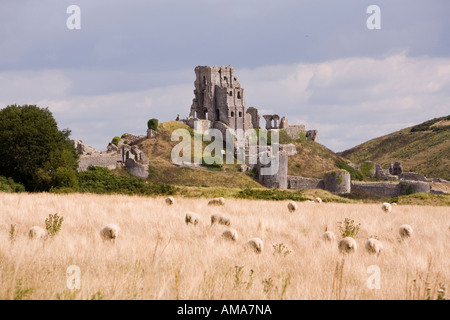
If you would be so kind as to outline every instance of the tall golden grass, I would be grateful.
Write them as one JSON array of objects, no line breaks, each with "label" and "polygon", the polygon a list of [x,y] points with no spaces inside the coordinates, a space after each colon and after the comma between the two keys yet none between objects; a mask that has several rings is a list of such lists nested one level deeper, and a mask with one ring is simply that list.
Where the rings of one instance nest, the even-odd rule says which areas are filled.
[{"label": "tall golden grass", "polygon": [[[427,299],[436,299],[440,288],[450,289],[450,207],[434,207],[396,206],[389,215],[381,211],[381,204],[298,203],[298,211],[289,214],[286,202],[255,201],[227,199],[224,207],[207,206],[208,199],[192,199],[176,198],[173,206],[167,206],[162,198],[124,196],[29,194],[0,194],[0,299],[241,299]],[[354,255],[342,256],[337,249],[337,243],[327,244],[320,239],[326,228],[335,232],[339,239],[338,223],[346,218],[352,219],[361,225],[357,238],[358,250]],[[64,217],[61,232],[51,239],[45,241],[28,239],[28,229],[35,224],[45,228],[44,219],[55,212]],[[232,226],[240,233],[237,243],[222,240],[220,235],[227,227],[219,225],[210,226],[210,216],[213,212],[231,216]],[[115,243],[102,241],[98,230],[109,222],[120,226],[120,234]],[[77,265],[81,271],[81,290],[69,290],[67,286],[67,267]],[[384,249],[380,256],[370,255],[363,246],[369,236],[375,236],[383,242]],[[374,264],[380,268],[380,289],[368,289],[367,282],[369,277],[368,268]],[[264,242],[264,251],[259,255],[245,248],[245,242],[252,237],[260,237]],[[414,237],[401,242],[397,228],[405,222],[414,228]],[[184,216],[187,211],[197,212],[201,218],[200,225],[185,225]],[[10,240],[11,224],[15,224],[15,241]],[[275,245],[283,252],[278,254]]]}]

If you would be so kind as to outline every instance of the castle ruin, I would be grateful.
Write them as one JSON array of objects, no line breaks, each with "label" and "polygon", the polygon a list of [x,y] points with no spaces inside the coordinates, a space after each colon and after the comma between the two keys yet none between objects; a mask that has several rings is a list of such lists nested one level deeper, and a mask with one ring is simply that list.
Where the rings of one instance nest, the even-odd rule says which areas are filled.
[{"label": "castle ruin", "polygon": [[[180,121],[203,133],[212,128],[217,129],[225,136],[227,131],[259,129],[261,116],[257,108],[253,107],[246,108],[243,89],[237,79],[231,66],[222,67],[196,66],[195,71],[194,96],[188,117],[182,121],[179,114],[175,121]],[[400,180],[401,184],[394,184],[390,182],[381,182],[371,183],[350,181],[350,174],[344,170],[338,170],[327,173],[323,180],[296,176],[288,176],[288,157],[296,154],[297,150],[295,144],[279,144],[278,165],[277,173],[266,175],[259,173],[268,166],[259,162],[253,165],[246,163],[241,166],[241,171],[256,169],[258,179],[261,184],[269,188],[292,189],[324,189],[334,193],[347,193],[353,190],[394,197],[409,192],[433,192],[427,183],[429,179],[416,173],[404,172],[401,163],[397,162],[391,163],[387,170],[383,170],[380,165],[373,163],[372,177],[384,180]],[[159,133],[149,128],[146,135],[136,136],[127,134],[126,139],[120,139],[117,145],[109,144],[107,152],[96,152],[92,147],[86,147],[80,140],[74,140],[75,147],[80,155],[79,166],[79,171],[85,171],[90,166],[99,166],[114,169],[118,167],[126,167],[132,175],[147,179],[149,160],[136,146],[143,140],[154,138]],[[308,140],[317,141],[318,130],[307,130],[303,124],[289,125],[288,120],[285,116],[281,117],[277,114],[261,115],[265,120],[265,130],[285,130],[288,136],[294,140],[298,139],[302,136]],[[258,154],[265,154],[269,157],[274,157],[271,153],[272,146],[268,146],[266,151],[261,150],[256,146]],[[247,154],[250,147],[246,143],[245,148]]]},{"label": "castle ruin", "polygon": [[[224,134],[227,129],[237,130],[260,129],[260,119],[261,117],[257,108],[253,107],[246,108],[244,93],[244,88],[242,88],[234,72],[234,68],[230,66],[197,66],[195,69],[196,78],[194,84],[194,97],[188,118],[183,121],[193,128],[195,120],[200,123],[200,130],[203,132],[211,128],[219,129]],[[308,134],[304,125],[288,125],[288,121],[286,117],[281,117],[277,114],[271,115],[262,115],[266,122],[264,127],[268,130],[277,129],[284,129],[292,139],[298,139],[302,132],[311,140],[315,141],[317,138],[317,130],[311,130],[316,134]]]}]

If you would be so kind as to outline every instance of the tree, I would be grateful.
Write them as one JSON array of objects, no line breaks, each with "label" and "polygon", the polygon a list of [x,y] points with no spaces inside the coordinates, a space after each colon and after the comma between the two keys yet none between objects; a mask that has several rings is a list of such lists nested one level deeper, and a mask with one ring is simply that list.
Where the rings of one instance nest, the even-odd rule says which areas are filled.
[{"label": "tree", "polygon": [[158,119],[153,118],[153,119],[148,120],[147,126],[148,124],[148,129],[153,129],[151,130],[157,131],[158,129]]},{"label": "tree", "polygon": [[12,105],[0,110],[0,175],[12,178],[16,181],[22,183],[28,191],[44,191],[59,186],[59,182],[64,181],[62,186],[69,187],[70,181],[76,185],[71,186],[76,188],[78,181],[74,182],[73,178],[76,174],[76,170],[78,166],[78,156],[73,143],[69,140],[70,130],[66,129],[59,132],[56,122],[48,108],[40,108],[34,105],[26,105],[20,106]]}]

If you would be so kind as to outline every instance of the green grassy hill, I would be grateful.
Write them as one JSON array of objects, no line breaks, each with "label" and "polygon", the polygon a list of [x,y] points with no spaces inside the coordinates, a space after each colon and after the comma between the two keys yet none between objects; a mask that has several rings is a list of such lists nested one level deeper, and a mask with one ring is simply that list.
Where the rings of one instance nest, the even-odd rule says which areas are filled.
[{"label": "green grassy hill", "polygon": [[224,164],[222,168],[210,167],[192,168],[175,166],[171,160],[171,154],[173,147],[179,143],[178,141],[171,141],[171,135],[173,130],[178,129],[185,129],[192,131],[188,126],[178,122],[172,121],[159,124],[158,130],[159,134],[154,138],[145,140],[139,144],[139,148],[144,152],[149,159],[149,175],[150,173],[149,181],[156,182],[160,182],[177,185],[186,186],[220,187],[239,188],[259,188],[262,186],[257,182],[247,173],[239,172],[239,165],[228,165]]},{"label": "green grassy hill", "polygon": [[402,162],[404,171],[410,171],[420,173],[428,177],[442,178],[450,181],[450,116],[447,116],[430,120],[418,125],[401,130],[382,137],[376,138],[348,150],[339,153],[339,155],[348,159],[354,163],[360,163],[366,160],[370,160],[379,163],[383,168],[387,168],[388,164],[394,161],[398,161]]}]

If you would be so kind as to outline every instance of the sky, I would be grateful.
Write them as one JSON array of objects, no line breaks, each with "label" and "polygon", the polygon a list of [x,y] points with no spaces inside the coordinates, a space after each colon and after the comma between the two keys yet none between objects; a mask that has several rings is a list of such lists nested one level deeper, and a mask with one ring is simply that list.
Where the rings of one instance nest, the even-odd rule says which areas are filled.
[{"label": "sky", "polygon": [[[123,133],[146,134],[148,118],[157,118],[161,122],[188,117],[194,95],[195,67],[199,65],[233,66],[237,77],[244,90],[246,106],[258,107],[260,114],[277,114],[288,117],[289,124],[305,124],[307,129],[318,129],[318,142],[336,152],[343,151],[369,140],[433,118],[450,115],[450,0],[339,0],[131,0],[127,1],[109,0],[0,0],[0,108],[15,104],[31,104],[50,108],[61,130],[69,127],[73,139],[79,139],[101,152],[114,137]],[[66,22],[72,16],[66,10],[71,4],[80,7],[80,29],[69,29]],[[369,29],[366,24],[373,14],[367,10],[371,4],[380,7],[380,29]]]}]

